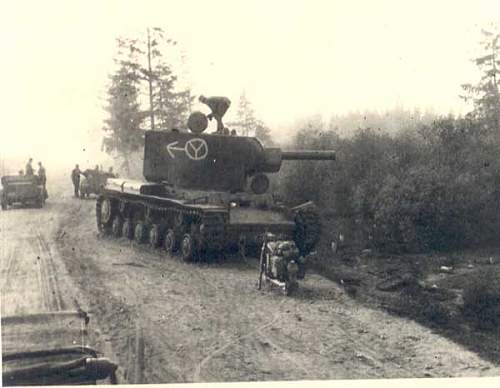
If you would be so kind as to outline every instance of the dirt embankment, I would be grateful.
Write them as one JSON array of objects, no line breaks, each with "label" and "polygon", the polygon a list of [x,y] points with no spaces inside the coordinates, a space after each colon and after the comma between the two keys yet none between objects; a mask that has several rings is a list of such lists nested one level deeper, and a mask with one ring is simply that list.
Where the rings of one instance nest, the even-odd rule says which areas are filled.
[{"label": "dirt embankment", "polygon": [[66,198],[60,208],[63,213],[57,235],[57,244],[68,272],[92,313],[98,317],[104,341],[110,344],[117,355],[123,373],[130,382],[146,382],[151,383],[323,379],[499,375],[500,368],[410,320],[392,315],[360,303],[335,282],[313,273],[308,274],[296,296],[287,299],[273,289],[256,290],[257,262],[252,259],[242,262],[235,259],[207,264],[189,265],[157,251],[125,241],[98,237],[95,228],[94,201]]},{"label": "dirt embankment", "polygon": [[[346,291],[362,304],[368,306],[377,306],[395,316],[409,318],[458,343],[497,365],[500,358],[500,329],[498,325],[500,309],[498,294],[500,288],[496,282],[500,277],[500,249],[488,249],[456,252],[447,254],[407,255],[402,256],[378,254],[347,248],[332,255],[325,246],[313,262],[313,267],[330,279],[342,285]],[[472,313],[467,307],[468,299],[478,285],[487,290],[491,301],[480,300],[485,295],[471,295],[486,306],[483,312],[477,307]]]}]

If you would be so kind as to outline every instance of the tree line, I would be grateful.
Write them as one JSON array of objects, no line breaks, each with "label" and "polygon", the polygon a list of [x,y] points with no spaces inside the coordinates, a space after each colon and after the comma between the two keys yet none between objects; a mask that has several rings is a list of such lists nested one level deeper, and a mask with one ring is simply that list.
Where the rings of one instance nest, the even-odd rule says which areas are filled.
[{"label": "tree line", "polygon": [[[324,215],[326,241],[336,240],[341,233],[351,245],[391,252],[420,252],[432,250],[440,251],[484,244],[497,244],[500,227],[500,99],[498,89],[499,57],[498,30],[483,30],[482,53],[475,61],[482,75],[477,84],[464,84],[462,98],[473,102],[472,110],[462,117],[432,115],[398,110],[377,115],[373,113],[369,121],[361,114],[350,116],[350,122],[361,123],[353,135],[343,136],[339,123],[345,125],[345,117],[335,118],[329,123],[314,120],[304,125],[296,135],[292,146],[316,149],[336,148],[338,156],[336,163],[298,164],[284,167],[279,176],[279,189],[290,203],[299,203],[308,199],[314,199]],[[397,132],[384,130],[384,122],[401,126]],[[375,126],[362,124],[371,121]]]}]

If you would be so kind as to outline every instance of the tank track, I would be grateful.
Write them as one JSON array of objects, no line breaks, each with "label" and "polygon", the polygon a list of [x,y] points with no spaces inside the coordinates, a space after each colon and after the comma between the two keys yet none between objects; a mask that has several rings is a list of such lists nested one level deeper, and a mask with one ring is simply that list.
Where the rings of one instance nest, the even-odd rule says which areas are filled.
[{"label": "tank track", "polygon": [[296,226],[294,234],[294,240],[302,256],[305,256],[313,250],[319,241],[321,236],[321,225],[319,213],[314,209],[305,209],[297,212],[295,219]]},{"label": "tank track", "polygon": [[[187,261],[199,261],[202,257],[202,253],[210,251],[218,251],[223,248],[225,235],[225,225],[224,212],[204,211],[200,209],[185,208],[181,205],[157,204],[138,198],[123,198],[117,195],[99,195],[96,202],[96,221],[99,232],[109,235],[113,234],[117,237],[122,234],[117,231],[113,232],[113,222],[123,225],[128,219],[134,229],[133,238],[140,243],[145,243],[148,239],[150,244],[155,248],[164,247],[164,239],[167,231],[172,230],[175,236],[175,248],[180,246],[183,259]],[[104,201],[110,201],[111,214],[109,220],[103,212],[103,205]],[[183,244],[186,239],[186,244],[191,243],[193,253],[185,252]],[[106,218],[105,223],[102,217]]]}]

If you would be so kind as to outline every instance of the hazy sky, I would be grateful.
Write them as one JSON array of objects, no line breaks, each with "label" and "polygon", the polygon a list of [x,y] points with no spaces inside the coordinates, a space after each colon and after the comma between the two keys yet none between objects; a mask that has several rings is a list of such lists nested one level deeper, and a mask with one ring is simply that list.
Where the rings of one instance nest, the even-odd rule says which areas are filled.
[{"label": "hazy sky", "polygon": [[470,59],[476,54],[480,27],[500,17],[500,1],[311,1],[216,1],[45,1],[3,1],[0,18],[1,136],[0,157],[35,155],[35,159],[84,161],[89,152],[99,149],[107,78],[111,69],[116,36],[145,32],[147,26],[160,26],[179,42],[179,47],[187,55],[186,66],[182,71],[189,79],[195,94],[226,95],[236,104],[243,88],[252,102],[257,114],[277,132],[284,133],[296,120],[308,115],[337,113],[368,109],[389,109],[398,104],[407,107],[431,108],[438,112],[465,112],[459,97],[460,84],[474,80],[476,73]]}]

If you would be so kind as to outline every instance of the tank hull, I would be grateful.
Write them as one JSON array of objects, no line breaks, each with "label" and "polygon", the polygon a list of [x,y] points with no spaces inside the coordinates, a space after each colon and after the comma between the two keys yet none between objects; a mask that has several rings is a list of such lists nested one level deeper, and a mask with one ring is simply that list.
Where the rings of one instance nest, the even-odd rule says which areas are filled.
[{"label": "tank hull", "polygon": [[[206,252],[221,252],[234,247],[249,247],[261,244],[264,233],[272,233],[287,239],[292,239],[295,231],[295,224],[293,216],[286,208],[262,209],[254,207],[252,203],[241,206],[234,197],[222,195],[225,193],[205,192],[202,197],[199,192],[195,195],[191,193],[175,192],[166,185],[147,182],[118,179],[109,179],[103,191],[97,200],[96,209],[97,223],[99,230],[106,234],[134,239],[139,243],[148,243],[156,248],[161,248],[171,251],[180,250],[187,261],[201,260]],[[194,252],[182,252],[183,243],[189,239],[194,247]]]}]

